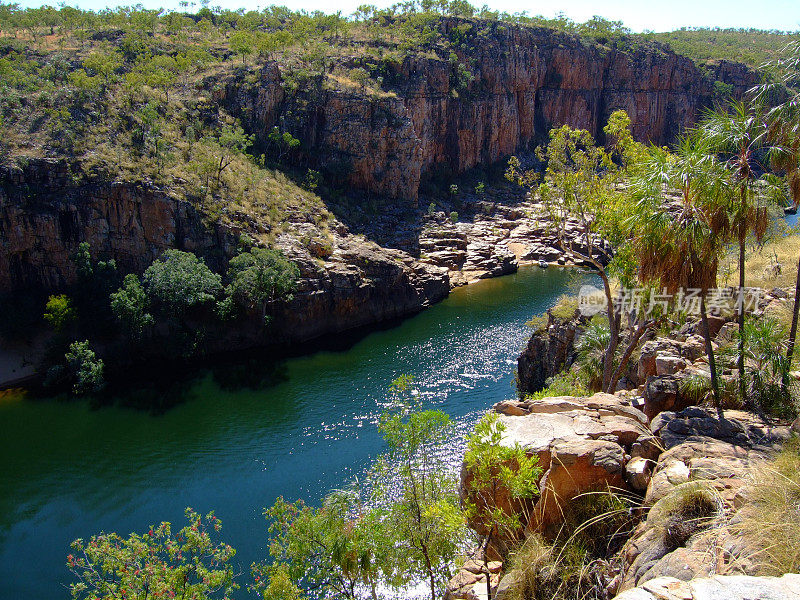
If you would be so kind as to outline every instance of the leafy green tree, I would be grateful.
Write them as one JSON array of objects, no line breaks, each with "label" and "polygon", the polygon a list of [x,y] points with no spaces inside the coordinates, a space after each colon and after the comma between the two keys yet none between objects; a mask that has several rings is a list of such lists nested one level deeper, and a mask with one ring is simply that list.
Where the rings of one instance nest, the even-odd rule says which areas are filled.
[{"label": "leafy green tree", "polygon": [[175,249],[169,249],[148,267],[143,276],[143,284],[149,298],[169,316],[179,318],[184,317],[189,310],[213,302],[222,290],[221,277],[210,270],[204,262],[193,254]]},{"label": "leafy green tree", "polygon": [[276,154],[278,162],[281,162],[287,154],[292,152],[300,147],[300,140],[296,138],[289,132],[281,132],[277,126],[270,131],[267,137],[268,142]]},{"label": "leafy green tree", "polygon": [[383,524],[376,519],[371,511],[363,512],[357,493],[349,490],[339,490],[325,498],[320,508],[309,507],[302,500],[290,504],[280,498],[264,513],[270,523],[270,553],[275,561],[271,564],[253,564],[256,591],[269,590],[270,586],[285,586],[287,578],[303,586],[311,599],[318,600],[333,598],[358,599],[365,586],[377,600],[376,588],[390,549],[382,532]]},{"label": "leafy green tree", "polygon": [[393,382],[391,388],[395,407],[382,415],[379,428],[389,447],[388,454],[378,461],[372,475],[376,483],[374,491],[378,496],[376,503],[388,495],[387,486],[400,487],[399,496],[389,502],[384,501],[386,513],[382,520],[391,525],[387,528],[396,554],[397,577],[406,581],[423,579],[428,582],[432,600],[441,596],[452,574],[450,570],[466,536],[466,532],[456,492],[458,483],[442,459],[436,456],[435,447],[445,441],[452,432],[452,422],[446,414],[439,410],[423,410],[412,389],[413,379],[404,374]]},{"label": "leafy green tree", "polygon": [[73,553],[67,556],[67,566],[78,581],[70,585],[71,597],[76,600],[88,600],[118,598],[130,600],[146,600],[162,598],[191,598],[197,600],[227,599],[238,586],[234,581],[233,567],[230,563],[236,553],[232,547],[215,539],[221,530],[221,521],[211,513],[203,517],[187,507],[185,515],[189,523],[173,535],[171,523],[163,522],[143,534],[132,533],[126,538],[114,533],[103,533],[93,536],[89,540],[77,539],[72,544]]},{"label": "leafy green tree", "polygon": [[528,456],[523,448],[517,444],[510,446],[502,444],[502,436],[505,428],[497,413],[491,412],[477,423],[473,432],[468,438],[464,462],[466,470],[464,509],[469,523],[477,528],[484,537],[482,547],[487,593],[487,598],[491,600],[491,576],[488,566],[488,550],[495,541],[518,539],[523,524],[520,519],[520,512],[507,505],[504,498],[522,504],[538,493],[537,483],[542,473],[537,455]]},{"label": "leafy green tree", "polygon": [[65,356],[66,364],[65,377],[73,382],[72,393],[77,396],[81,396],[101,390],[104,385],[104,362],[96,356],[89,346],[89,342],[87,340],[80,342],[76,341],[71,344]]},{"label": "leafy green tree", "polygon": [[70,299],[67,295],[61,294],[59,295],[52,295],[49,297],[45,307],[44,318],[53,328],[57,332],[62,331],[65,327],[76,319],[77,315]]},{"label": "leafy green tree", "polygon": [[242,56],[242,64],[246,63],[246,57],[254,52],[255,46],[253,36],[249,31],[237,31],[231,35],[229,42],[231,50],[236,54]]},{"label": "leafy green tree", "polygon": [[114,259],[106,260],[96,260],[92,258],[90,244],[86,242],[81,242],[72,258],[77,273],[77,285],[75,291],[75,295],[81,314],[91,314],[96,319],[96,311],[106,309],[105,300],[118,282],[117,275],[117,266]]},{"label": "leafy green tree", "polygon": [[218,131],[216,135],[209,139],[215,149],[217,157],[216,172],[216,182],[219,186],[221,176],[224,170],[229,167],[233,161],[235,156],[244,153],[253,143],[253,135],[246,135],[240,124],[237,122],[232,125],[227,125]]},{"label": "leafy green tree", "polygon": [[280,299],[291,299],[291,293],[296,287],[300,272],[296,264],[285,257],[280,250],[261,248],[254,248],[232,258],[229,264],[228,271],[229,284],[226,289],[227,294],[235,299],[239,304],[247,309],[259,309],[263,320],[268,323],[267,311],[270,306]]},{"label": "leafy green tree", "polygon": [[[563,127],[551,130],[548,147],[537,149],[538,156],[547,162],[547,166],[540,185],[538,173],[520,170],[520,161],[512,156],[506,173],[508,179],[531,187],[542,201],[547,218],[546,223],[558,240],[560,246],[575,263],[588,265],[596,270],[602,282],[610,334],[603,361],[601,390],[612,393],[629,359],[645,332],[653,327],[655,321],[639,314],[627,314],[631,331],[621,359],[617,361],[618,351],[622,342],[622,311],[617,310],[611,280],[612,275],[616,275],[623,287],[631,287],[635,273],[635,265],[631,259],[629,233],[623,225],[632,213],[633,204],[628,196],[616,189],[619,173],[610,155],[602,148],[597,147],[588,131]],[[612,114],[609,132],[619,143],[628,144],[630,119],[620,112]],[[617,152],[629,156],[639,149],[626,145],[617,147]]]},{"label": "leafy green tree", "polygon": [[121,287],[110,295],[111,310],[115,317],[125,328],[133,339],[140,339],[144,333],[153,323],[153,317],[148,311],[148,300],[147,295],[138,278],[135,274],[126,274]]},{"label": "leafy green tree", "polygon": [[114,74],[122,65],[122,59],[116,52],[96,51],[90,54],[84,59],[83,64],[84,69],[88,72],[92,72],[95,76],[100,78],[103,87],[107,86],[111,81]]}]

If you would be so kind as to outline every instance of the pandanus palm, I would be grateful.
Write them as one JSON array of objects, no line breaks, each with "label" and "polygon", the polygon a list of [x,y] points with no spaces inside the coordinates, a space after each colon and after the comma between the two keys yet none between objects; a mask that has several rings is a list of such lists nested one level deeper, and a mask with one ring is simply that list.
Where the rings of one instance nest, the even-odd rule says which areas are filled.
[{"label": "pandanus palm", "polygon": [[[679,140],[674,154],[660,148],[652,148],[635,181],[638,196],[637,213],[633,225],[636,251],[640,262],[640,278],[644,281],[657,281],[671,295],[682,289],[699,289],[701,319],[715,405],[721,417],[722,413],[716,366],[708,323],[706,301],[709,289],[715,285],[719,260],[732,224],[730,217],[730,181],[727,172],[710,151],[707,142],[697,134]],[[681,196],[678,200],[671,201],[664,196],[666,190],[678,190]]]},{"label": "pandanus palm", "polygon": [[[774,71],[776,76],[770,81],[753,89],[758,100],[773,106],[767,114],[768,131],[769,139],[776,147],[773,157],[773,166],[785,174],[793,207],[796,211],[800,203],[800,91],[788,95],[786,89],[797,89],[800,81],[800,40],[786,46],[782,57],[764,66],[769,70]],[[792,321],[786,353],[787,365],[791,367],[798,325],[798,312],[800,312],[800,261],[799,259]]]},{"label": "pandanus palm", "polygon": [[[766,170],[759,157],[771,154],[773,147],[769,140],[766,114],[760,101],[756,99],[752,101],[736,101],[731,103],[728,110],[707,111],[698,130],[709,144],[711,150],[728,157],[725,165],[733,175],[737,199],[732,212],[733,237],[737,240],[739,248],[738,268],[739,272],[738,308],[738,324],[740,333],[744,330],[745,254],[748,235],[753,233],[758,241],[764,238],[768,221],[767,209],[754,192],[754,184],[760,171]],[[744,352],[744,338],[740,334],[738,361],[740,397],[745,401]]]}]

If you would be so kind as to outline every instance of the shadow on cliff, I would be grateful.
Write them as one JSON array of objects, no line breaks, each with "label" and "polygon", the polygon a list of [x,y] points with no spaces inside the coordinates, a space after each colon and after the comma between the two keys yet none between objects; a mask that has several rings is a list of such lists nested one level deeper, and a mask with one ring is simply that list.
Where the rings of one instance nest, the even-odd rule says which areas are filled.
[{"label": "shadow on cliff", "polygon": [[[353,189],[323,187],[318,193],[334,216],[346,226],[351,234],[361,235],[382,246],[406,251],[416,257],[420,255],[419,241],[423,230],[428,224],[436,221],[433,214],[438,213],[448,216],[456,212],[460,221],[472,221],[478,215],[492,210],[492,205],[513,206],[525,201],[527,197],[527,190],[506,180],[504,175],[508,160],[504,159],[488,165],[475,167],[457,176],[448,170],[441,168],[424,179],[420,187],[417,200],[393,198]],[[532,152],[523,152],[518,156],[528,168],[536,167],[536,159]]]}]

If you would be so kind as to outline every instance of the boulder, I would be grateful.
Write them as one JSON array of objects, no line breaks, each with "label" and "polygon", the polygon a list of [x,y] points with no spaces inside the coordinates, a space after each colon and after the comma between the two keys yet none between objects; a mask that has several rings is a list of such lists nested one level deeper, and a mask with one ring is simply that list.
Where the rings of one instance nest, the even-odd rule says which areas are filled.
[{"label": "boulder", "polygon": [[625,466],[625,480],[632,489],[641,492],[646,491],[649,484],[654,463],[650,460],[642,457],[632,457]]},{"label": "boulder", "polygon": [[787,574],[780,577],[759,577],[735,575],[729,576],[718,575],[698,578],[687,581],[672,577],[661,577],[653,579],[636,588],[625,591],[615,597],[615,600],[798,600],[800,596],[800,574]]},{"label": "boulder", "polygon": [[[625,575],[620,589],[628,589],[658,577],[667,576],[682,580],[722,573],[755,574],[749,570],[748,552],[736,535],[721,527],[708,528],[715,520],[738,510],[744,500],[743,492],[751,467],[775,453],[790,435],[789,427],[770,424],[751,414],[741,411],[725,411],[725,420],[721,421],[713,410],[692,407],[679,412],[662,412],[651,423],[651,429],[664,450],[654,465],[643,504],[650,508],[646,519],[639,525],[622,553]],[[680,506],[696,507],[707,505],[706,516],[682,517]],[[632,459],[626,467],[626,472],[634,468]]]},{"label": "boulder", "polygon": [[685,360],[677,356],[660,352],[655,356],[656,376],[673,375],[679,371],[685,369],[687,364]]}]

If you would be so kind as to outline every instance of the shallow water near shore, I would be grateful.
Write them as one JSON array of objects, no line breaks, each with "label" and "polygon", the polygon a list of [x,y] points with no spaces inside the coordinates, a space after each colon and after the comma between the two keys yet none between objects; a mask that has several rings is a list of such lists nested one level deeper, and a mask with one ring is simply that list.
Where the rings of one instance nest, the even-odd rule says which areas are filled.
[{"label": "shallow water near shore", "polygon": [[266,524],[261,511],[279,496],[316,502],[328,492],[361,474],[384,448],[375,424],[386,403],[389,383],[400,374],[412,374],[426,404],[443,409],[457,422],[458,437],[447,447],[455,464],[461,458],[462,437],[486,409],[499,400],[513,397],[515,360],[530,333],[524,322],[550,307],[561,293],[574,292],[593,276],[565,270],[524,267],[517,274],[481,282],[456,290],[443,302],[391,328],[369,333],[344,350],[318,352],[278,361],[254,355],[215,367],[197,370],[189,377],[142,385],[134,380],[119,404],[136,403],[137,396],[150,397],[154,387],[163,395],[180,394],[180,401],[158,415],[117,405],[93,409],[88,401],[32,400],[9,394],[0,399],[0,599],[50,600],[69,597],[70,576],[64,564],[71,540],[105,530],[126,534],[166,519],[180,527],[187,505],[203,513],[214,509],[223,522],[223,539],[239,550],[235,559],[246,583],[250,562],[266,557]]}]

